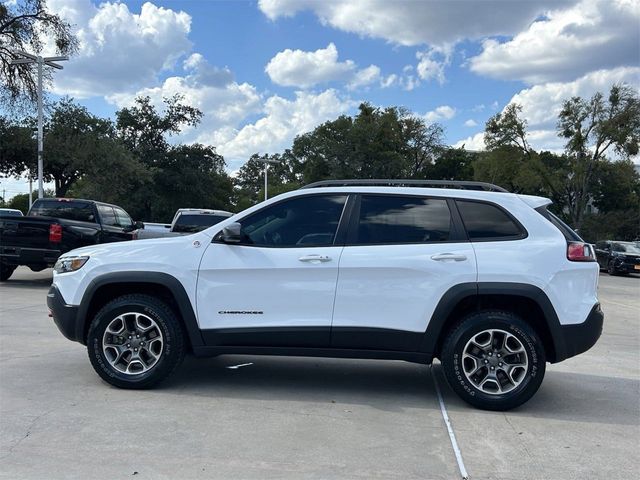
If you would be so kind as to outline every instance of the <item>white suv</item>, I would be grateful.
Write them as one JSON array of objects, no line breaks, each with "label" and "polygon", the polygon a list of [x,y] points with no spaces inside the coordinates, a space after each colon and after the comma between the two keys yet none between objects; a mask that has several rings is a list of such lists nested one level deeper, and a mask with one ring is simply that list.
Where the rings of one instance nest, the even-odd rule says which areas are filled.
[{"label": "white suv", "polygon": [[55,322],[65,336],[87,346],[91,363],[102,378],[117,387],[145,389],[175,371],[187,351],[203,357],[230,353],[389,359],[428,364],[439,357],[451,387],[467,402],[480,408],[500,410],[516,407],[532,397],[543,380],[546,362],[558,362],[591,348],[602,333],[603,317],[597,298],[598,267],[591,247],[545,208],[552,202],[544,198],[513,194],[492,185],[468,182],[370,180],[366,181],[325,181],[275,197],[191,236],[92,246],[71,251],[58,261],[47,301]]}]

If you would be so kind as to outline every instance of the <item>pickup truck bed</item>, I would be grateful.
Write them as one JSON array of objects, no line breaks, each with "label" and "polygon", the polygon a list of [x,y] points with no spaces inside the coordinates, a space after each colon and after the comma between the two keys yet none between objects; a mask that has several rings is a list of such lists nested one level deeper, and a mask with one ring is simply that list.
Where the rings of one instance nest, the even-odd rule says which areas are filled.
[{"label": "pickup truck bed", "polygon": [[[135,226],[126,213],[118,207],[86,200],[56,199],[42,199],[35,202],[28,215],[23,217],[16,216],[0,215],[0,281],[7,280],[18,265],[25,265],[35,271],[43,270],[54,265],[60,255],[76,248],[93,244],[135,239]],[[128,219],[129,224],[124,226],[110,220],[124,218],[122,212]],[[59,213],[60,216],[49,216],[50,213]]]}]

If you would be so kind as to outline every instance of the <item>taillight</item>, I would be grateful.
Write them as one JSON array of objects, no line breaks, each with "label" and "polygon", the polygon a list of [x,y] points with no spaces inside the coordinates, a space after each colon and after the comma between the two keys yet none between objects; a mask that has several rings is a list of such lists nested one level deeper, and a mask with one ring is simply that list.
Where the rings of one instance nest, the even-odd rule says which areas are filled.
[{"label": "taillight", "polygon": [[54,243],[60,243],[62,240],[62,226],[59,224],[51,224],[49,230],[49,242]]},{"label": "taillight", "polygon": [[595,261],[595,256],[592,248],[590,244],[579,242],[570,242],[567,246],[567,256],[568,260],[572,261],[585,262],[590,262]]}]

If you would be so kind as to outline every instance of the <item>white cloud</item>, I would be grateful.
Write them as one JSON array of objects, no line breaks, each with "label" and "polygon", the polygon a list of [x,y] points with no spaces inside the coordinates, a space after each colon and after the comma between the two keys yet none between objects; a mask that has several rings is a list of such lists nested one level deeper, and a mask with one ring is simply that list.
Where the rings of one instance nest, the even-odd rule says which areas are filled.
[{"label": "white cloud", "polygon": [[459,148],[463,147],[467,150],[476,151],[481,151],[485,149],[484,140],[484,132],[480,132],[455,142],[452,146],[455,148]]},{"label": "white cloud", "polygon": [[527,119],[530,129],[555,130],[558,115],[563,101],[573,96],[588,98],[598,91],[606,95],[610,87],[615,83],[625,82],[630,84],[636,88],[640,88],[640,67],[622,67],[610,70],[601,70],[590,73],[570,82],[553,82],[534,86],[523,90],[513,96],[509,103],[517,103],[523,106],[523,116]]},{"label": "white cloud", "polygon": [[187,14],[147,3],[143,4],[139,13],[132,13],[124,3],[103,3],[96,7],[88,0],[50,0],[50,8],[74,25],[80,44],[79,54],[65,63],[65,69],[55,75],[54,93],[72,95],[78,97],[104,96],[131,91],[157,82],[158,74],[174,67],[177,60],[191,49],[192,45],[188,37],[192,18]]},{"label": "white cloud", "polygon": [[295,99],[289,100],[276,95],[272,96],[266,100],[263,111],[264,115],[258,120],[239,129],[227,129],[215,132],[211,136],[212,143],[218,146],[217,151],[224,155],[230,169],[235,170],[254,153],[271,153],[280,152],[291,146],[293,140],[296,135],[312,130],[322,122],[334,119],[338,115],[345,113],[357,103],[347,98],[342,98],[333,88],[317,94],[301,91],[296,92]]},{"label": "white cloud", "polygon": [[160,86],[144,88],[135,92],[114,94],[107,97],[108,101],[119,107],[131,105],[136,96],[149,96],[155,105],[161,106],[163,98],[179,94],[184,95],[184,102],[195,107],[202,111],[204,115],[201,123],[196,129],[190,128],[183,133],[182,141],[203,141],[208,132],[238,127],[247,116],[258,113],[262,110],[262,97],[253,85],[246,83],[238,83],[233,80],[233,74],[226,68],[221,69],[210,65],[200,54],[196,53],[186,59],[184,65],[185,75],[168,77]]},{"label": "white cloud", "polygon": [[370,65],[370,66],[360,70],[354,75],[353,79],[349,82],[348,87],[350,89],[356,89],[370,85],[374,83],[378,83],[384,87],[386,82],[387,82],[388,78],[384,79],[381,76],[381,71],[379,67],[375,65]]},{"label": "white cloud", "polygon": [[477,73],[504,80],[523,80],[531,84],[553,81],[568,81],[592,71],[627,65],[637,65],[640,57],[640,3],[634,0],[584,0],[575,6],[550,12],[546,17],[531,24],[528,28],[502,44],[494,39],[484,40],[481,54],[470,59],[471,70]]},{"label": "white cloud", "polygon": [[[616,83],[625,82],[640,90],[640,67],[620,67],[612,70],[601,70],[590,73],[570,82],[551,82],[524,89],[513,96],[508,103],[519,103],[522,107],[522,118],[527,120],[528,139],[532,147],[537,150],[548,150],[558,152],[563,150],[565,140],[557,136],[556,126],[558,117],[563,102],[574,96],[589,98],[598,91],[606,95],[611,86]],[[483,140],[484,134],[481,132],[454,143],[457,148],[465,143],[467,149],[483,150],[484,146]]]},{"label": "white cloud", "polygon": [[426,45],[442,46],[454,43],[465,38],[475,39],[487,36],[515,34],[525,28],[537,17],[558,4],[558,0],[519,1],[487,0],[483,1],[469,0],[446,1],[384,0],[353,1],[349,0],[259,0],[259,7],[264,14],[273,21],[281,17],[290,17],[301,11],[312,10],[323,24],[345,31],[369,37],[384,39],[393,43],[407,46]]},{"label": "white cloud", "polygon": [[464,124],[465,127],[474,127],[478,125],[478,124],[475,120],[471,119],[469,119],[465,121]]},{"label": "white cloud", "polygon": [[265,71],[273,82],[279,85],[306,89],[315,85],[338,81],[347,83],[348,88],[354,89],[381,82],[381,76],[380,67],[373,65],[359,70],[354,61],[348,60],[342,62],[338,61],[338,51],[334,43],[330,43],[327,47],[312,51],[295,50],[287,49],[276,54],[265,67]]},{"label": "white cloud", "polygon": [[454,117],[456,113],[456,109],[447,105],[443,105],[438,107],[433,110],[426,113],[423,117],[427,123],[432,123],[438,121],[444,120],[448,120]]},{"label": "white cloud", "polygon": [[448,47],[444,48],[432,48],[424,52],[417,52],[416,56],[419,61],[416,70],[421,80],[437,80],[440,85],[444,84],[445,80],[445,68],[451,63],[452,47]]}]

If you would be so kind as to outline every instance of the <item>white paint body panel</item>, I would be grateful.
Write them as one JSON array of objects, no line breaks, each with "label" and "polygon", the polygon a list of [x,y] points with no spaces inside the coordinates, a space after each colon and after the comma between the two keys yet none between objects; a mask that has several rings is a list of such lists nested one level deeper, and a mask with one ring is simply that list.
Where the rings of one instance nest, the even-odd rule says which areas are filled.
[{"label": "white paint body panel", "polygon": [[[566,241],[561,233],[532,208],[549,203],[546,199],[483,191],[389,187],[332,187],[290,192],[261,203],[202,232],[187,236],[98,245],[74,250],[63,256],[88,255],[90,260],[77,272],[54,275],[53,281],[68,305],[79,305],[90,282],[101,275],[114,272],[141,271],[166,273],[173,276],[184,286],[201,328],[221,328],[275,326],[342,326],[388,328],[417,332],[425,330],[432,312],[445,291],[456,284],[475,281],[521,283],[537,286],[547,294],[562,324],[582,323],[597,300],[598,265],[594,262],[569,262],[566,257]],[[210,240],[228,224],[280,200],[305,194],[354,192],[420,195],[490,201],[502,206],[521,222],[528,232],[528,238],[511,241],[440,244],[273,249],[213,244]],[[434,262],[429,257],[440,253],[459,253],[468,256],[464,262]],[[307,254],[328,255],[332,261],[318,264],[299,262],[299,257]],[[262,310],[262,315],[219,315],[222,310]]]},{"label": "white paint body panel", "polygon": [[[381,328],[419,332],[424,332],[435,308],[443,294],[450,288],[461,283],[476,282],[476,267],[474,253],[470,243],[443,243],[435,244],[345,246],[341,259],[333,322],[334,327],[364,327]],[[466,260],[433,260],[431,256],[446,253],[466,256]]]},{"label": "white paint body panel", "polygon": [[[305,326],[330,327],[340,258],[343,247],[289,248],[269,248],[211,243],[202,258],[197,293],[198,318],[201,329],[227,328],[290,327]],[[331,259],[324,262],[308,262],[299,260],[306,255],[321,255]],[[229,311],[237,312],[250,311],[263,313],[237,314]]]}]

